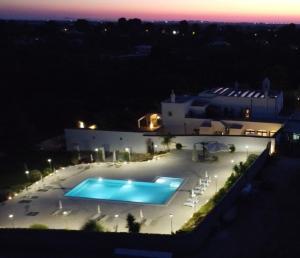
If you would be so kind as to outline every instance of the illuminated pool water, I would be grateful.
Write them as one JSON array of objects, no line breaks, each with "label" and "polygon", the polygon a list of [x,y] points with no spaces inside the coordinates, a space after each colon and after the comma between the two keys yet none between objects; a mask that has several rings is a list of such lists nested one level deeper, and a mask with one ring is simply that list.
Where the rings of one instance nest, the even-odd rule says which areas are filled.
[{"label": "illuminated pool water", "polygon": [[148,204],[165,204],[172,196],[183,182],[182,178],[159,177],[153,182],[145,182],[126,180],[118,180],[99,178],[89,178],[85,180],[66,193],[65,196],[70,197],[76,197],[98,199],[103,200],[118,201],[139,203]]}]

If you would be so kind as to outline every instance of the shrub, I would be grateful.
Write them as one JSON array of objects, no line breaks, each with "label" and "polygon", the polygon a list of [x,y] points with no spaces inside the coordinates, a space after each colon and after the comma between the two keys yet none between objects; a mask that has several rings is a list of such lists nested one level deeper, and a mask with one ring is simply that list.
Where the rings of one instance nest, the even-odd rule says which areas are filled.
[{"label": "shrub", "polygon": [[28,228],[33,229],[40,230],[44,230],[48,229],[48,226],[43,224],[33,224]]},{"label": "shrub", "polygon": [[162,140],[161,144],[166,146],[167,150],[170,151],[170,145],[172,141],[173,137],[174,138],[176,137],[170,134],[166,134],[168,135],[163,136],[163,142]]},{"label": "shrub", "polygon": [[105,231],[103,226],[95,221],[96,220],[91,220],[87,221],[82,227],[81,230],[85,231],[94,232],[103,232]]},{"label": "shrub", "polygon": [[30,170],[29,177],[29,178],[31,182],[35,182],[41,179],[42,175],[42,173],[38,170],[32,170],[31,172]]},{"label": "shrub", "polygon": [[46,176],[52,173],[52,170],[48,167],[44,169],[43,170],[42,172],[43,176]]},{"label": "shrub", "polygon": [[176,148],[177,150],[181,150],[183,146],[182,145],[181,143],[176,143]]},{"label": "shrub", "polygon": [[230,145],[229,149],[231,153],[235,152],[236,148],[235,145],[231,144],[233,145]]},{"label": "shrub", "polygon": [[135,217],[131,214],[129,213],[127,216],[127,224],[128,232],[131,233],[138,233],[140,232],[141,224],[135,221]]}]

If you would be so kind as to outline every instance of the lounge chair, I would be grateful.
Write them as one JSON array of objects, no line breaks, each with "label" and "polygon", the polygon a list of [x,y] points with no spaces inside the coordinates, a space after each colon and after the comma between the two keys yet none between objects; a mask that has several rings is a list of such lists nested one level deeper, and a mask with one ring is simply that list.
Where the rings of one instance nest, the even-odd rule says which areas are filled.
[{"label": "lounge chair", "polygon": [[195,206],[194,202],[186,202],[185,201],[184,206],[193,207]]},{"label": "lounge chair", "polygon": [[194,189],[194,193],[197,194],[203,195],[202,194],[205,192],[202,190],[198,190]]},{"label": "lounge chair", "polygon": [[188,202],[192,202],[196,204],[199,202],[198,198],[189,198],[185,201]]}]

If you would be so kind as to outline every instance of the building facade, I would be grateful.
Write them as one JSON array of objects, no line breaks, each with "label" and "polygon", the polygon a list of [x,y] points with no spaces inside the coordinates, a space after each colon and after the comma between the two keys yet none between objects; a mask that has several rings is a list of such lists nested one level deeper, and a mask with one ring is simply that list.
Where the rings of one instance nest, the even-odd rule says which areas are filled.
[{"label": "building facade", "polygon": [[161,103],[162,114],[162,118],[164,129],[164,133],[181,134],[211,134],[234,135],[244,135],[271,136],[283,126],[278,120],[278,116],[283,107],[283,95],[282,91],[270,90],[270,82],[267,78],[263,81],[261,90],[241,89],[236,84],[233,88],[227,87],[220,87],[204,91],[196,96],[177,96],[172,92],[170,98]]}]

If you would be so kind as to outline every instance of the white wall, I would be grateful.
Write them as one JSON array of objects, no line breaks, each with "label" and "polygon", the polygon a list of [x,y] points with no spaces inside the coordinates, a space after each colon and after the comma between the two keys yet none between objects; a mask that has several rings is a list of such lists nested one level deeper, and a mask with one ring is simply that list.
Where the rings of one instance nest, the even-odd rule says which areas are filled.
[{"label": "white wall", "polygon": [[93,150],[96,148],[104,147],[105,151],[122,150],[126,148],[131,148],[135,152],[142,153],[146,152],[146,139],[143,135],[143,133],[133,132],[106,131],[93,130],[76,129],[65,129],[66,146],[68,151],[75,150],[77,144],[81,150]]},{"label": "white wall", "polygon": [[[106,131],[74,129],[66,129],[65,134],[67,150],[69,151],[76,150],[76,145],[79,145],[80,150],[93,150],[96,148],[104,147],[106,151],[123,150],[130,147],[132,152],[143,153],[147,151],[146,143],[148,139],[152,140],[154,144],[158,146],[157,150],[163,150],[166,146],[161,145],[162,137],[150,135],[144,135],[144,133],[134,132],[126,132]],[[269,138],[257,137],[233,136],[176,136],[173,140],[173,147],[175,147],[175,143],[181,143],[185,149],[193,149],[193,145],[198,142],[217,141],[226,144],[234,144],[236,148],[236,151],[246,151],[246,145],[249,146],[249,152],[258,152],[262,151],[270,140]]]}]

